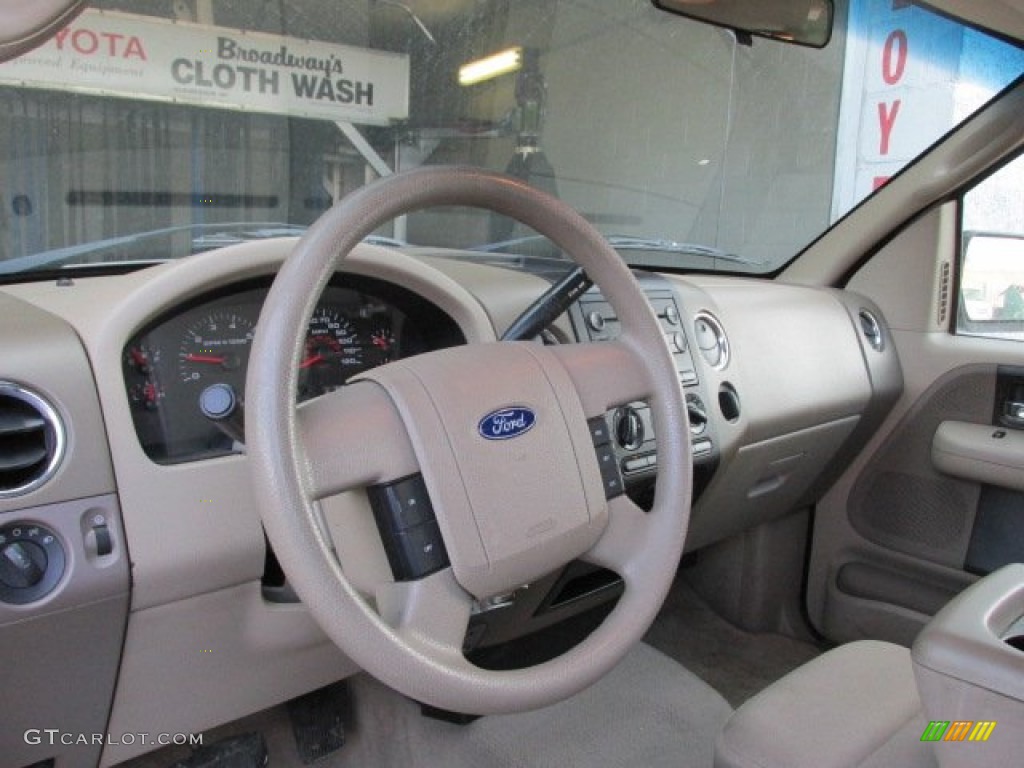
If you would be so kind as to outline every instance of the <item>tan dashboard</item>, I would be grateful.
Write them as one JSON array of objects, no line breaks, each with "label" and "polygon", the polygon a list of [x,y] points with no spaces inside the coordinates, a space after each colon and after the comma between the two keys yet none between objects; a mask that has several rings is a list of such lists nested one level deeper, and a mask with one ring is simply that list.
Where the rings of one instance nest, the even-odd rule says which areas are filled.
[{"label": "tan dashboard", "polygon": [[[31,511],[43,506],[60,519],[59,506],[101,497],[113,544],[106,595],[117,600],[104,632],[106,666],[98,666],[99,688],[112,698],[111,731],[197,731],[317,687],[355,671],[297,603],[268,600],[262,585],[268,565],[266,543],[248,479],[245,454],[199,416],[199,390],[220,381],[215,372],[238,377],[231,349],[243,349],[257,321],[260,296],[295,241],[286,239],[240,245],[125,274],[5,286],[0,291],[6,324],[0,330],[0,379],[14,379],[44,394],[64,419],[68,441],[62,465],[50,481],[21,496],[0,499],[0,523],[41,518]],[[694,444],[702,449],[703,480],[690,523],[690,551],[778,516],[812,499],[889,409],[903,382],[879,309],[852,294],[739,278],[650,275],[644,282],[677,359],[690,410]],[[410,340],[409,353],[465,339],[467,343],[491,342],[532,301],[549,288],[549,279],[529,272],[466,261],[454,253],[363,246],[345,264],[345,273],[324,299],[324,324],[348,325],[308,354],[323,357],[348,348],[350,361],[369,362],[375,334],[429,306],[419,322],[451,323],[444,333]],[[75,585],[95,568],[96,535],[76,518],[59,531],[69,550],[67,571],[51,594],[25,608],[0,605],[0,646],[24,641],[28,623],[11,630],[12,622],[28,617],[58,628],[57,609],[77,606]],[[549,342],[572,343],[587,336],[586,325],[615,321],[592,316],[601,299],[594,294],[555,322]],[[645,477],[656,474],[656,435],[616,454]],[[341,547],[338,555],[352,573],[388,567],[383,551],[347,552]],[[349,495],[327,504],[326,514],[368,519],[366,499]],[[380,286],[388,286],[393,299],[379,317],[381,328],[360,325],[358,311],[380,298]],[[107,747],[102,759],[107,766],[143,751],[138,746]],[[195,431],[168,449],[185,413]],[[642,413],[614,436],[621,441],[642,425]],[[217,324],[234,325],[225,335]],[[622,426],[610,415],[609,429]]]}]

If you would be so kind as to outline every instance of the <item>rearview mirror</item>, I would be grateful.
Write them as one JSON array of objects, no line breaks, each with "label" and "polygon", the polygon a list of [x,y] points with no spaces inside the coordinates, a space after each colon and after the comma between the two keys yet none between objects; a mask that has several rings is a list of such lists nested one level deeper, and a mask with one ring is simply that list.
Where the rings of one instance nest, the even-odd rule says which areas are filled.
[{"label": "rearview mirror", "polygon": [[751,35],[822,49],[829,41],[833,27],[834,7],[833,0],[651,0],[655,6],[665,11]]}]

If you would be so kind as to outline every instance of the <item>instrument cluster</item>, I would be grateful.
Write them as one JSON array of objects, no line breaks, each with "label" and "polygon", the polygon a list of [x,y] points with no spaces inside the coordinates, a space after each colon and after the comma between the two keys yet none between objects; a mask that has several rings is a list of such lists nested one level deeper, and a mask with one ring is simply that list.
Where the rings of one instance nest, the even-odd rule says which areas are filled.
[{"label": "instrument cluster", "polygon": [[[149,457],[159,463],[178,463],[241,451],[241,430],[225,429],[218,421],[234,407],[244,408],[244,393],[249,356],[269,282],[239,286],[189,302],[166,314],[131,338],[123,350],[122,365],[126,391],[139,441]],[[308,322],[303,356],[299,363],[298,398],[300,402],[334,390],[359,373],[403,357],[465,342],[455,323],[438,308],[403,288],[367,278],[347,277],[328,284]]]}]

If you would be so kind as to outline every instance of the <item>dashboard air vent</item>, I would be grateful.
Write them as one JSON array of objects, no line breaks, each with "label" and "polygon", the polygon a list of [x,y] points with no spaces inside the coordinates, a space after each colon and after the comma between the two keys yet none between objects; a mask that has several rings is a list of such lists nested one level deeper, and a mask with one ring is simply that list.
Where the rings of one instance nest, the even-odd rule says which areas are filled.
[{"label": "dashboard air vent", "polygon": [[862,308],[859,312],[859,319],[862,332],[871,347],[878,352],[882,351],[884,344],[884,339],[881,327],[876,318],[871,312]]},{"label": "dashboard air vent", "polygon": [[0,498],[7,498],[24,494],[36,489],[46,482],[56,470],[64,454],[65,438],[63,426],[52,406],[33,392],[13,383],[0,381]]},{"label": "dashboard air vent", "polygon": [[728,365],[730,357],[730,348],[729,343],[721,324],[714,316],[706,312],[698,312],[695,317],[694,326],[696,344],[707,363],[716,370],[722,370]]}]

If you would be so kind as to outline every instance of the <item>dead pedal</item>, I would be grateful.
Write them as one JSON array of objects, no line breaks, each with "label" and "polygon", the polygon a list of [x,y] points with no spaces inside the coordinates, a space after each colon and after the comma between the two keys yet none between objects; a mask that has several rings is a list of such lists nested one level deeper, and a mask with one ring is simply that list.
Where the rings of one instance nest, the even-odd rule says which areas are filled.
[{"label": "dead pedal", "polygon": [[255,732],[232,737],[198,748],[187,758],[173,764],[170,768],[265,768],[268,764],[268,754],[265,739],[261,733]]},{"label": "dead pedal", "polygon": [[298,752],[303,764],[310,764],[341,748],[345,743],[344,717],[349,707],[349,693],[345,683],[335,683],[287,702],[287,708]]}]

